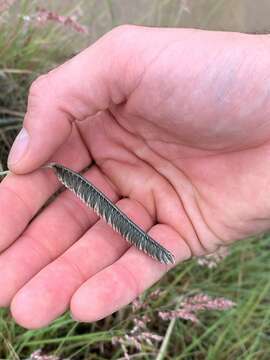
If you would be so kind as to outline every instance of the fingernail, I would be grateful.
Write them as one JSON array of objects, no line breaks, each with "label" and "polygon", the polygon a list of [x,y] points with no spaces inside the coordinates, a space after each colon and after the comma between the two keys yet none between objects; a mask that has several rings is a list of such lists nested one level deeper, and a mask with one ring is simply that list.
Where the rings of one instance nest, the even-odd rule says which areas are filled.
[{"label": "fingernail", "polygon": [[29,142],[29,136],[27,130],[23,127],[20,132],[17,136],[14,142],[10,151],[8,159],[8,163],[9,165],[13,165],[17,163],[18,161],[22,159],[22,158],[26,152]]}]

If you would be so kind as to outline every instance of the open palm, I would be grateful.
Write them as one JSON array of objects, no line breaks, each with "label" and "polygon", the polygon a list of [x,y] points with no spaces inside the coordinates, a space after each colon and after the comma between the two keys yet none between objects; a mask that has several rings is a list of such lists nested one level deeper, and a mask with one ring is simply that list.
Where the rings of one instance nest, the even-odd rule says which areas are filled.
[{"label": "open palm", "polygon": [[104,192],[137,223],[174,254],[178,262],[215,250],[220,246],[268,229],[270,208],[265,195],[270,191],[270,171],[267,165],[270,158],[269,90],[263,86],[269,67],[265,37],[188,30],[121,27],[109,33],[95,44],[68,62],[37,80],[30,91],[28,109],[24,124],[30,136],[30,142],[22,159],[14,162],[14,150],[10,162],[10,168],[21,175],[10,174],[0,185],[0,275],[0,306],[10,306],[15,320],[26,328],[37,328],[47,324],[70,307],[72,315],[80,321],[95,321],[110,314],[131,301],[170,269],[132,247],[69,192],[65,190],[40,213],[39,210],[60,185],[51,170],[37,168],[48,161],[56,161],[78,171],[92,164],[84,175]]}]

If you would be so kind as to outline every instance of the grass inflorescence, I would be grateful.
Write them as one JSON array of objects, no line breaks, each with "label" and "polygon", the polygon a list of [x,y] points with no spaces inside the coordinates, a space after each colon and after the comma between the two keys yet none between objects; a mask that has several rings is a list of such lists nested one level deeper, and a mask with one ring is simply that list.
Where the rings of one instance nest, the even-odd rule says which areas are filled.
[{"label": "grass inflorescence", "polygon": [[[44,353],[74,359],[86,359],[91,356],[98,359],[118,359],[123,355],[122,343],[130,355],[140,352],[145,359],[151,359],[158,355],[170,324],[173,322],[173,329],[166,341],[166,350],[162,358],[185,359],[218,359],[222,360],[233,359],[269,359],[268,327],[270,318],[269,299],[270,289],[268,261],[269,253],[269,237],[258,239],[251,239],[233,246],[230,255],[215,268],[201,267],[196,260],[191,260],[179,266],[166,275],[155,287],[158,291],[153,296],[153,289],[148,290],[143,296],[132,304],[105,319],[92,324],[82,324],[75,322],[66,314],[47,327],[39,330],[25,330],[15,324],[8,314],[7,310],[1,310],[0,314],[0,358],[9,359],[14,352],[18,357],[23,359],[41,348]],[[173,318],[172,311],[179,308],[179,304],[192,303],[196,297],[204,301],[218,298],[221,305],[224,298],[232,301],[236,304],[228,310],[219,311],[215,301],[210,307],[216,306],[217,310],[200,309],[201,302],[197,303],[196,320],[180,317]],[[153,346],[146,342],[147,336],[152,338]],[[169,314],[168,319],[162,319],[162,314]],[[140,344],[140,350],[135,346],[137,340]],[[147,328],[137,329],[142,325]],[[202,298],[202,293],[208,295]],[[189,304],[186,311],[191,309]]]}]

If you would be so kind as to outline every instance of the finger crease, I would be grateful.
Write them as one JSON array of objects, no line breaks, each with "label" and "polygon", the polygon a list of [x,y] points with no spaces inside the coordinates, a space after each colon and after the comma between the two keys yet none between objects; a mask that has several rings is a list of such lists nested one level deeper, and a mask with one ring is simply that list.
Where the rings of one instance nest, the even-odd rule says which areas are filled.
[{"label": "finger crease", "polygon": [[142,291],[140,288],[139,284],[136,277],[133,273],[128,267],[128,266],[123,265],[122,263],[118,262],[117,265],[121,267],[125,275],[125,280],[127,277],[128,281],[127,282],[129,285],[130,281],[128,280],[131,280],[131,283],[134,285],[131,285],[132,290],[135,290],[135,296],[134,298],[138,297],[139,295]]},{"label": "finger crease", "polygon": [[4,189],[9,192],[18,199],[20,200],[20,201],[23,205],[25,210],[27,211],[28,215],[28,216],[31,220],[32,218],[33,217],[35,212],[31,209],[30,205],[28,204],[27,203],[16,191],[11,188],[6,186],[6,185],[1,184],[1,188]]},{"label": "finger crease", "polygon": [[80,284],[84,283],[88,278],[87,277],[83,272],[79,266],[75,261],[70,260],[67,256],[68,255],[62,255],[58,260],[68,266],[72,271],[73,272],[78,275],[79,281]]}]

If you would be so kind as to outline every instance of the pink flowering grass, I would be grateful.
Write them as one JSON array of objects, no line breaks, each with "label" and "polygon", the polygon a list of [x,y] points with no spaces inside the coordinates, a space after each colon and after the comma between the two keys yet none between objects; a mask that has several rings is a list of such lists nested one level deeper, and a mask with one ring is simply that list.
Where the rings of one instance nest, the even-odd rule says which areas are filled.
[{"label": "pink flowering grass", "polygon": [[67,358],[64,359],[61,359],[60,357],[53,355],[48,355],[44,353],[43,353],[41,349],[37,349],[39,350],[34,351],[27,360],[71,360]]},{"label": "pink flowering grass", "polygon": [[[130,356],[128,348],[135,348],[138,352],[142,351],[144,345],[147,345],[152,348],[155,348],[155,343],[162,341],[163,337],[148,330],[148,325],[151,321],[151,318],[146,315],[141,316],[137,315],[132,319],[132,329],[122,336],[114,337],[112,339],[112,344],[116,346],[120,345],[124,354],[124,359],[129,360]],[[140,306],[139,309],[143,309]]]},{"label": "pink flowering grass", "polygon": [[16,1],[14,0],[0,0],[0,14],[5,11],[9,9],[13,4]]},{"label": "pink flowering grass", "polygon": [[219,264],[220,263],[230,254],[230,250],[228,246],[220,246],[218,250],[212,253],[208,254],[207,255],[198,257],[197,260],[198,265],[206,267],[210,269],[216,268]]},{"label": "pink flowering grass", "polygon": [[141,296],[133,301],[131,305],[133,316],[132,321],[132,328],[122,336],[113,337],[112,342],[114,346],[121,345],[125,360],[129,360],[130,356],[129,349],[133,348],[141,353],[145,345],[150,346],[152,350],[155,350],[157,344],[163,341],[165,335],[155,333],[147,329],[149,326],[158,321],[157,317],[163,321],[178,319],[188,320],[195,324],[199,323],[198,313],[202,311],[211,311],[215,310],[224,311],[231,309],[236,304],[232,301],[222,297],[213,298],[203,293],[192,296],[184,295],[177,308],[172,310],[164,311],[157,311],[151,316],[147,315],[151,302],[156,301],[164,292],[159,289],[151,292],[145,299]]},{"label": "pink flowering grass", "polygon": [[160,311],[159,315],[162,320],[170,320],[178,318],[180,319],[189,320],[194,323],[199,323],[198,312],[203,311],[207,311],[216,310],[223,311],[228,310],[235,306],[236,304],[230,300],[226,299],[222,297],[213,298],[205,294],[202,293],[197,295],[189,297],[184,298],[180,303],[179,308],[175,310],[165,311]]},{"label": "pink flowering grass", "polygon": [[87,27],[80,24],[77,19],[77,16],[67,16],[61,15],[53,11],[48,10],[43,8],[38,8],[38,9],[37,13],[32,16],[32,20],[34,20],[37,24],[41,26],[46,24],[49,22],[53,22],[70,28],[77,32],[85,34],[88,34],[88,29]]}]

